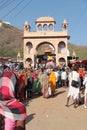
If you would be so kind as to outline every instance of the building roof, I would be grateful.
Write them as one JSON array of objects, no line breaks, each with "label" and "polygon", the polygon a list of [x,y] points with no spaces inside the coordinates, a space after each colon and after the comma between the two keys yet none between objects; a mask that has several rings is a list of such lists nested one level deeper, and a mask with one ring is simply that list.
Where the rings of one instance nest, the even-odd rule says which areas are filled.
[{"label": "building roof", "polygon": [[41,17],[36,20],[36,22],[56,22],[53,17],[45,16],[46,17]]}]

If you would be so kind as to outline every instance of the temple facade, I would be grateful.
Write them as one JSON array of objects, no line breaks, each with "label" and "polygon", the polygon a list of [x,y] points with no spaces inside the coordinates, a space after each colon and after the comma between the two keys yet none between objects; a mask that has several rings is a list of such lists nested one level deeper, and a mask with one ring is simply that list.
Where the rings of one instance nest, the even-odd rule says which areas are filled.
[{"label": "temple facade", "polygon": [[[34,32],[31,31],[31,27],[27,21],[24,24],[24,33],[23,37],[24,45],[24,65],[27,66],[27,65],[26,61],[30,59],[31,62],[33,66],[34,66],[34,65],[36,61],[36,59],[35,61],[37,55],[39,54],[37,53],[41,53],[40,50],[41,50],[40,46],[44,45],[46,45],[50,46],[51,48],[52,53],[56,54],[55,55],[56,63],[57,66],[59,63],[60,62],[64,62],[67,66],[67,53],[68,45],[68,41],[70,37],[68,34],[68,23],[65,19],[61,25],[61,30],[59,31],[55,31],[55,26],[56,22],[54,18],[52,17],[41,17],[35,20],[37,21],[35,21],[36,27],[36,31]],[[44,48],[44,46],[43,47],[43,49],[45,49],[47,48]]]}]

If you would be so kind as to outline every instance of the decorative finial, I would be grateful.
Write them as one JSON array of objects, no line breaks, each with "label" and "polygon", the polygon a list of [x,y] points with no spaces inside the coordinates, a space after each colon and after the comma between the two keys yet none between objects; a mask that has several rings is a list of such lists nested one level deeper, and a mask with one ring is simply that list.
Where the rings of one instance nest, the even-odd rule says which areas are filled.
[{"label": "decorative finial", "polygon": [[68,24],[67,20],[64,20],[62,24],[62,28],[65,29],[67,29],[68,25]]}]

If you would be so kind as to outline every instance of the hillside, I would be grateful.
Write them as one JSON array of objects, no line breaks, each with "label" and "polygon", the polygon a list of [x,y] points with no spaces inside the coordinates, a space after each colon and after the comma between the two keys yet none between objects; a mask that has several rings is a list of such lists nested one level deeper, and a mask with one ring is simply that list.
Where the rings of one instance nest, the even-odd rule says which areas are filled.
[{"label": "hillside", "polygon": [[77,46],[74,44],[69,43],[68,46],[68,47],[70,51],[71,56],[74,50],[75,52],[77,57],[79,57],[79,60],[86,59],[87,59],[87,46]]},{"label": "hillside", "polygon": [[[18,53],[19,51],[22,57],[23,55],[23,42],[22,38],[23,34],[23,30],[17,28],[7,24],[3,23],[2,22],[2,26],[0,28],[0,57],[2,56],[7,57],[9,57],[16,58]],[[87,46],[77,46],[74,44],[68,43],[68,46],[71,56],[74,50],[75,52],[77,57],[79,57],[79,59],[83,59],[87,58]],[[41,50],[42,52],[42,49]]]},{"label": "hillside", "polygon": [[16,58],[16,57],[19,51],[21,54],[22,56],[23,54],[23,42],[22,38],[23,34],[23,30],[19,29],[4,23],[2,23],[2,26],[0,28],[0,58],[2,56],[7,57],[5,56],[9,57]]}]

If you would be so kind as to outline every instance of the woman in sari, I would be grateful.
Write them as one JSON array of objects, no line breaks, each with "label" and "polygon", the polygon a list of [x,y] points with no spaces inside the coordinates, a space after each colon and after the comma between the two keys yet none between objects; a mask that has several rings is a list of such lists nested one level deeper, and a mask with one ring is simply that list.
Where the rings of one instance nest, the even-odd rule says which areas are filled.
[{"label": "woman in sari", "polygon": [[49,96],[48,90],[49,82],[49,74],[47,74],[47,71],[43,68],[41,69],[42,71],[39,75],[38,77],[40,82],[41,90],[44,98],[48,98]]},{"label": "woman in sari", "polygon": [[19,72],[17,85],[18,85],[18,90],[19,100],[22,101],[24,100],[25,96],[25,92],[26,86],[25,81],[26,83],[26,76],[27,76],[25,71],[23,70],[22,70]]},{"label": "woman in sari", "polygon": [[4,130],[25,130],[25,125],[26,113],[26,109],[24,105],[25,104],[21,104],[23,103],[17,101],[15,97],[15,91],[16,79],[14,73],[8,69],[5,69],[2,74],[2,71],[0,74],[1,74],[0,77],[0,114],[4,116],[5,125],[4,126]]},{"label": "woman in sari", "polygon": [[54,95],[56,87],[56,76],[54,70],[52,70],[51,74],[50,72],[49,81],[49,86],[51,87],[52,95]]}]

